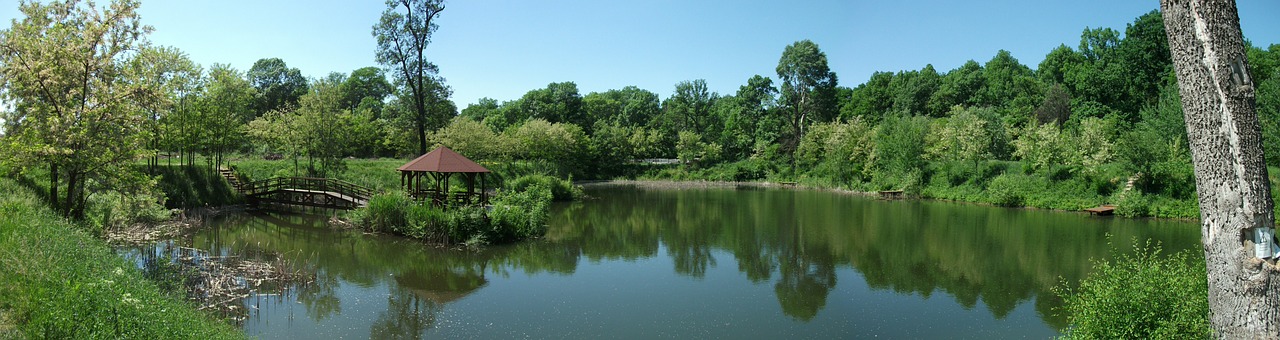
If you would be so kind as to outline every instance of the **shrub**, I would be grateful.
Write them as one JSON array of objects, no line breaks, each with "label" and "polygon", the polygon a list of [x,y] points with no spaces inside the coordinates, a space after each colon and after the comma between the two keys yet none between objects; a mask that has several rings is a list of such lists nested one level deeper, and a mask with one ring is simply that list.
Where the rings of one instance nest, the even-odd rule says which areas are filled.
[{"label": "shrub", "polygon": [[551,190],[552,200],[557,201],[572,201],[577,199],[583,195],[582,189],[572,184],[572,181],[557,178],[546,175],[526,175],[516,179],[509,184],[509,188],[514,191],[526,191],[530,187],[535,185],[541,185]]},{"label": "shrub", "polygon": [[1213,335],[1208,320],[1209,311],[1204,258],[1186,250],[1168,257],[1161,256],[1161,247],[1148,242],[1143,246],[1135,246],[1135,254],[1119,256],[1114,262],[1095,261],[1093,273],[1081,281],[1078,288],[1073,288],[1065,283],[1053,289],[1065,301],[1060,311],[1065,313],[1070,324],[1065,337],[1074,339],[1207,338]]},{"label": "shrub", "polygon": [[1002,206],[1011,207],[1019,207],[1024,206],[1026,198],[1024,195],[1026,183],[1028,180],[1026,175],[1005,174],[997,177],[992,180],[987,190],[988,192],[990,203]]},{"label": "shrub", "polygon": [[366,207],[354,211],[347,216],[358,225],[369,230],[392,233],[436,243],[475,246],[483,245],[489,242],[511,242],[540,236],[545,232],[552,194],[549,184],[542,180],[529,180],[524,190],[506,192],[493,199],[493,209],[469,206],[438,207],[429,203],[412,200],[400,193],[381,194],[374,196]]},{"label": "shrub", "polygon": [[495,198],[492,210],[488,211],[491,224],[490,234],[494,241],[501,241],[530,238],[540,236],[545,233],[547,220],[550,213],[551,190],[540,184],[535,184],[522,191],[507,193]]}]

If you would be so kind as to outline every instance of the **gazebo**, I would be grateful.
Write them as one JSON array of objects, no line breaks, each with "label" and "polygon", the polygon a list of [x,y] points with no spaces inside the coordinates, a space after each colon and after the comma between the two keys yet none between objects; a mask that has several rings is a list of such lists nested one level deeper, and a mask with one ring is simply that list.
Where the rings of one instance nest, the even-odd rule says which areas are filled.
[{"label": "gazebo", "polygon": [[[487,203],[487,197],[484,179],[489,170],[448,148],[441,146],[405,164],[397,169],[401,174],[402,184],[411,198],[418,199],[431,199],[436,205],[444,205],[451,198],[458,204]],[[467,184],[467,191],[449,194],[449,179],[454,174],[462,174]],[[477,176],[480,183],[480,191],[476,192],[475,187]],[[425,178],[427,183],[423,183]]]}]

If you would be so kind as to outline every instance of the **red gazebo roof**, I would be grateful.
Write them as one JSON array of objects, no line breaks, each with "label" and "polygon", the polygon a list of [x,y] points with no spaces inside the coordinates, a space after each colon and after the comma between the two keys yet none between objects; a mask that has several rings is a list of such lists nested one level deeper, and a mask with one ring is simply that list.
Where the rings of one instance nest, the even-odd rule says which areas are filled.
[{"label": "red gazebo roof", "polygon": [[452,173],[489,173],[489,170],[448,148],[441,146],[401,166],[396,170],[404,172],[429,172]]}]

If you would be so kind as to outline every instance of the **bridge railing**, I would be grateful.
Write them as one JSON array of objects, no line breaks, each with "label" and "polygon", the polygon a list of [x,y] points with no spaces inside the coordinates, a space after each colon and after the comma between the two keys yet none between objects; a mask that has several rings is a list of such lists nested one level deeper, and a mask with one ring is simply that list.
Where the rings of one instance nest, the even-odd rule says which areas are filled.
[{"label": "bridge railing", "polygon": [[360,200],[368,200],[373,194],[373,190],[365,187],[341,180],[328,178],[294,177],[276,177],[248,183],[245,191],[248,196],[256,195],[284,189],[304,190],[330,192],[345,195]]}]

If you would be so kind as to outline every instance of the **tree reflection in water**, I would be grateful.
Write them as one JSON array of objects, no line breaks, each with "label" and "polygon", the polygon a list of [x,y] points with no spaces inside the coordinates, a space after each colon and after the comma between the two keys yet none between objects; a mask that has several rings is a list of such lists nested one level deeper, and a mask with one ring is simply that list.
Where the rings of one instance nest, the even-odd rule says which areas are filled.
[{"label": "tree reflection in water", "polygon": [[[600,258],[642,256],[656,244],[665,245],[677,273],[700,279],[715,261],[711,250],[718,249],[732,253],[739,271],[752,283],[768,282],[777,274],[774,291],[784,314],[802,321],[812,320],[826,305],[827,296],[836,288],[836,268],[848,267],[860,272],[870,288],[929,297],[937,290],[951,295],[960,305],[971,309],[981,301],[995,318],[1003,318],[1025,300],[1036,298],[1035,308],[1044,320],[1060,330],[1066,323],[1052,311],[1060,302],[1049,290],[1063,279],[1075,283],[1088,272],[1091,258],[1107,259],[1113,251],[1128,251],[1130,241],[1152,239],[1163,242],[1170,253],[1196,245],[1197,234],[1182,222],[1115,219],[1098,220],[1083,215],[933,202],[904,201],[888,202],[818,191],[702,189],[692,190],[649,190],[633,187],[594,188],[590,193],[600,199],[576,204],[554,212],[549,237],[557,247],[582,247],[585,257]],[[1116,235],[1109,246],[1107,234]]]},{"label": "tree reflection in water", "polygon": [[[1031,298],[1040,317],[1058,330],[1066,325],[1052,310],[1061,302],[1048,291],[1062,279],[1075,283],[1089,271],[1091,258],[1107,258],[1114,251],[1130,250],[1130,241],[1152,239],[1165,243],[1168,254],[1198,244],[1198,230],[1181,222],[1091,218],[1082,215],[942,203],[904,201],[886,202],[819,191],[702,189],[692,190],[648,190],[629,187],[607,187],[588,190],[597,199],[555,206],[548,231],[543,240],[472,251],[441,249],[404,239],[329,229],[323,220],[282,214],[244,214],[227,223],[239,226],[204,231],[188,242],[229,253],[246,249],[261,249],[317,266],[317,281],[298,292],[297,298],[311,320],[334,320],[344,313],[359,313],[361,306],[343,296],[345,290],[387,286],[386,306],[370,327],[370,337],[421,337],[438,324],[442,310],[490,286],[490,279],[504,281],[514,273],[573,276],[583,260],[632,262],[667,256],[674,273],[701,281],[730,254],[740,278],[751,285],[770,284],[782,314],[802,323],[819,318],[834,290],[857,285],[857,281],[838,286],[837,276],[861,278],[869,289],[930,298],[940,291],[968,310],[982,304],[999,320]],[[1109,246],[1106,234],[1114,235]]]}]

